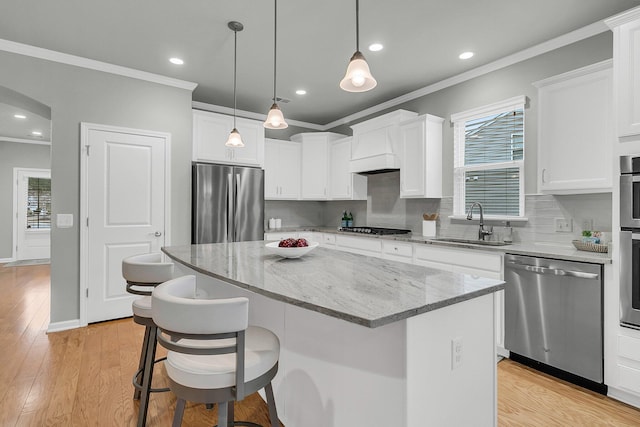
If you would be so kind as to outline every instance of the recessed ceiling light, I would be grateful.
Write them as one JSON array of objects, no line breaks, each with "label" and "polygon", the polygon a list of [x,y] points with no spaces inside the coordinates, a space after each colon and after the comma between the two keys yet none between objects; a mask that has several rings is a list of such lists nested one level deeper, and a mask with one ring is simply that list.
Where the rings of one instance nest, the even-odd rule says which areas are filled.
[{"label": "recessed ceiling light", "polygon": [[176,65],[183,65],[184,63],[185,62],[181,59],[176,57],[173,57],[169,59],[170,62]]},{"label": "recessed ceiling light", "polygon": [[35,130],[30,133],[34,136],[42,136],[42,132],[40,131]]},{"label": "recessed ceiling light", "polygon": [[17,113],[19,114],[14,114],[14,118],[19,119],[26,119],[26,115],[21,114]]},{"label": "recessed ceiling light", "polygon": [[474,54],[473,52],[467,51],[468,52],[464,52],[459,55],[459,58],[465,60],[463,59],[468,59],[474,56]]},{"label": "recessed ceiling light", "polygon": [[298,95],[304,95],[308,92],[307,91],[303,89],[299,89],[298,91],[297,89],[295,93]]},{"label": "recessed ceiling light", "polygon": [[370,45],[369,48],[370,51],[375,52],[379,51],[383,49],[383,45],[379,43],[374,43]]}]

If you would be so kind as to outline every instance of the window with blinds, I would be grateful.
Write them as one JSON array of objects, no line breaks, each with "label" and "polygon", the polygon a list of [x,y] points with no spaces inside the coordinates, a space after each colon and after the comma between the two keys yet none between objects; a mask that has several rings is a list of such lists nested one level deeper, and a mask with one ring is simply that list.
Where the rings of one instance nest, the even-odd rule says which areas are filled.
[{"label": "window with blinds", "polygon": [[524,217],[524,111],[525,97],[521,96],[499,103],[452,115],[452,121],[454,125],[454,215],[464,215],[467,208],[474,202],[481,202],[486,217]]},{"label": "window with blinds", "polygon": [[48,178],[44,178],[28,177],[27,210],[27,219],[26,223],[27,229],[51,229],[51,180]]}]

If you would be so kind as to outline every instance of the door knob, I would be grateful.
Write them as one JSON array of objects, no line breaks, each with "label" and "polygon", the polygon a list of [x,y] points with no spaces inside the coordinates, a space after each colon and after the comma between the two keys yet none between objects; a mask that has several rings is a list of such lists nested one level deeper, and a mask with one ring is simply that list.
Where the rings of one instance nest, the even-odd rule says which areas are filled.
[{"label": "door knob", "polygon": [[155,237],[159,237],[163,235],[162,234],[160,231],[156,231],[154,234]]}]

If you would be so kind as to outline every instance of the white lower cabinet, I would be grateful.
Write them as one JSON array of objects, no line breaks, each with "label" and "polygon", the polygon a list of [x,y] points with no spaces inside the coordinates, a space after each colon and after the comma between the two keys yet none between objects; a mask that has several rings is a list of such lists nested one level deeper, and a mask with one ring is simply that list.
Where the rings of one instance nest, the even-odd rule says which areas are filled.
[{"label": "white lower cabinet", "polygon": [[287,238],[298,238],[299,233],[297,232],[265,232],[264,236],[264,240],[267,241],[278,241]]}]

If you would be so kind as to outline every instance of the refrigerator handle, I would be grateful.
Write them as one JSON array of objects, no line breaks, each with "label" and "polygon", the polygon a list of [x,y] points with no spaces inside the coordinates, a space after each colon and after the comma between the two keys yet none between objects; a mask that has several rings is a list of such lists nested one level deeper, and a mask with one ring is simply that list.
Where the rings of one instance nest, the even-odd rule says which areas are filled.
[{"label": "refrigerator handle", "polygon": [[[234,227],[233,234],[234,232],[234,237],[233,242],[238,241],[238,235],[237,231],[238,223],[238,210],[239,210],[237,206],[235,206],[234,213]],[[241,176],[238,172],[236,175],[234,197],[235,203],[237,203],[238,197],[239,188],[240,186]]]},{"label": "refrigerator handle", "polygon": [[233,215],[235,214],[234,203],[233,191],[232,186],[232,175],[230,172],[227,176],[227,213],[226,217],[227,225],[227,242],[231,242],[234,241],[234,231],[231,227],[233,220]]}]

